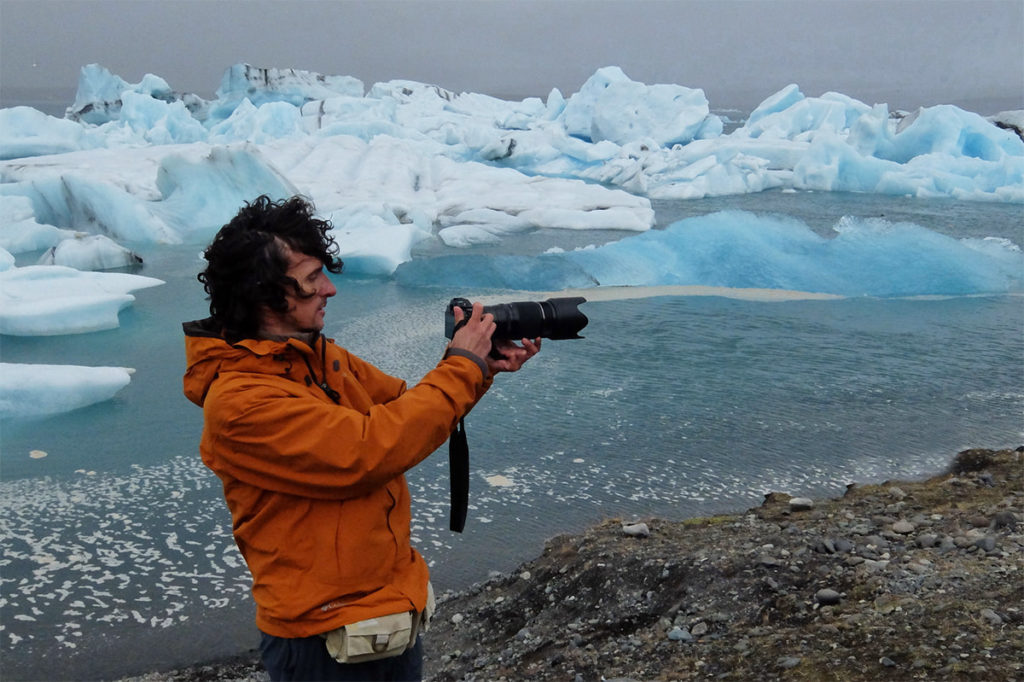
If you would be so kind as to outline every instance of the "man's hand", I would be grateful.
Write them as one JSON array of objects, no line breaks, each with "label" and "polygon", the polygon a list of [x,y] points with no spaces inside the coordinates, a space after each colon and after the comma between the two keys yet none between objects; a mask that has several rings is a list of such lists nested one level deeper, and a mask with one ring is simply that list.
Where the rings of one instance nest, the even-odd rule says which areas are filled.
[{"label": "man's hand", "polygon": [[497,342],[493,345],[502,358],[496,359],[489,354],[485,358],[492,374],[499,372],[511,372],[518,371],[524,363],[539,352],[541,345],[541,338],[531,339],[522,338],[520,347],[511,341],[503,340]]},{"label": "man's hand", "polygon": [[492,314],[483,314],[483,305],[477,301],[473,305],[471,314],[463,326],[459,327],[464,318],[464,311],[458,307],[453,307],[454,320],[457,330],[453,335],[449,347],[468,351],[482,358],[487,358],[492,346],[491,338],[496,328]]},{"label": "man's hand", "polygon": [[[454,322],[457,329],[448,347],[462,349],[470,352],[485,360],[491,373],[516,371],[540,350],[541,339],[521,339],[521,347],[510,341],[493,342],[492,338],[496,325],[490,313],[484,314],[482,304],[478,302],[473,304],[472,311],[464,326],[458,328],[464,317],[464,311],[458,307],[453,308]],[[496,359],[491,356],[492,345],[502,357]]]}]

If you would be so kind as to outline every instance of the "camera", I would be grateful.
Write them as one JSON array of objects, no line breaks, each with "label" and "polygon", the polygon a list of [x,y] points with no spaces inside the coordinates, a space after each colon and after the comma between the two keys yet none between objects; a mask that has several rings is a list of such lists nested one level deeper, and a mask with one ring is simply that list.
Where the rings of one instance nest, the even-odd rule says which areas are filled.
[{"label": "camera", "polygon": [[[535,302],[516,302],[484,306],[483,312],[492,314],[496,327],[492,337],[493,341],[528,339],[540,337],[556,340],[582,338],[578,332],[588,324],[588,318],[578,310],[578,305],[587,301],[582,297],[564,297]],[[469,454],[464,422],[460,419],[449,440],[449,456],[451,499],[450,529],[455,532],[463,532],[468,509],[469,481]],[[445,333],[447,338],[452,339],[457,329],[454,312],[455,308],[463,310],[463,325],[472,313],[472,303],[464,298],[452,298],[445,312]],[[490,355],[495,358],[502,357],[496,346],[492,345]]]},{"label": "camera", "polygon": [[[587,300],[582,297],[565,297],[536,301],[504,303],[484,307],[483,312],[493,314],[496,329],[492,338],[496,340],[516,340],[524,338],[545,338],[556,340],[584,338],[578,334],[588,323],[588,318],[578,310],[578,306]],[[454,308],[461,308],[464,314],[463,319],[468,319],[472,311],[472,302],[464,298],[453,298],[446,309],[445,318],[445,336],[451,340],[455,332]]]}]

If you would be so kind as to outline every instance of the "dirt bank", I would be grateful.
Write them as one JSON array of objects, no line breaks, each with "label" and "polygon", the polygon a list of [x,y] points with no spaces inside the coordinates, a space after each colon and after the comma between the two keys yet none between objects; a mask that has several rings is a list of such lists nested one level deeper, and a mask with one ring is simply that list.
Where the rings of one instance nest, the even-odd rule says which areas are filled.
[{"label": "dirt bank", "polygon": [[649,519],[610,520],[577,536],[559,536],[548,543],[542,556],[509,575],[442,600],[439,620],[427,639],[430,680],[655,680],[730,679],[735,680],[1024,679],[1024,493],[1021,451],[968,450],[958,455],[948,473],[925,481],[853,486],[839,499],[812,502],[777,493],[767,495],[763,506],[744,513],[678,522]]}]

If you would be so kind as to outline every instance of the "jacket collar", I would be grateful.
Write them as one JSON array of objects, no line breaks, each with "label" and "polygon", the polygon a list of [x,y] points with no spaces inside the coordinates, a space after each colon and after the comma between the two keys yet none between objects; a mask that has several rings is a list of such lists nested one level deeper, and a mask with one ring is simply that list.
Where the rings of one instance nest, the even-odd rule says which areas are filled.
[{"label": "jacket collar", "polygon": [[282,352],[286,347],[293,347],[301,353],[312,353],[323,337],[320,332],[316,332],[309,341],[292,337],[256,338],[245,338],[230,344],[223,336],[223,330],[212,317],[182,323],[182,328],[186,337],[217,339],[232,347],[245,349],[257,355],[263,356]]}]

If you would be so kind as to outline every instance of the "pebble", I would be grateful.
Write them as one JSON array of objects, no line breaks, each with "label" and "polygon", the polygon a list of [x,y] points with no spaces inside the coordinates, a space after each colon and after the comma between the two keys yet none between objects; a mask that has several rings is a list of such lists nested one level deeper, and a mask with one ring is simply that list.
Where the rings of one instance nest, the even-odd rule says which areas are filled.
[{"label": "pebble", "polygon": [[956,547],[962,549],[967,547],[972,544],[972,539],[964,535],[959,535],[953,539],[953,542]]},{"label": "pebble", "polygon": [[888,548],[889,544],[888,540],[883,537],[879,535],[870,535],[865,538],[865,543],[879,549],[883,549]]},{"label": "pebble", "polygon": [[994,537],[990,536],[986,536],[975,541],[975,546],[986,552],[990,552],[994,550],[996,545],[996,541]]},{"label": "pebble", "polygon": [[976,528],[984,528],[989,526],[990,522],[988,518],[985,515],[980,514],[974,515],[967,519],[969,524]]},{"label": "pebble", "polygon": [[819,589],[815,594],[815,598],[816,602],[822,605],[835,605],[840,603],[841,599],[840,593],[828,588]]},{"label": "pebble", "polygon": [[856,544],[844,538],[839,538],[834,541],[837,552],[844,553],[849,553],[854,550]]},{"label": "pebble", "polygon": [[981,617],[985,619],[988,623],[994,626],[1000,626],[1003,622],[1003,618],[991,609],[986,608],[981,610],[980,613]]},{"label": "pebble", "polygon": [[1015,514],[1007,510],[1003,510],[995,514],[991,526],[994,529],[1006,528],[1011,530],[1016,529],[1018,523]]},{"label": "pebble", "polygon": [[778,658],[778,665],[785,669],[791,669],[795,667],[800,664],[802,660],[800,657],[790,656]]},{"label": "pebble", "polygon": [[789,500],[789,507],[790,511],[807,511],[814,508],[814,503],[812,499],[803,497],[796,497]]},{"label": "pebble", "polygon": [[623,524],[622,527],[623,533],[628,536],[635,537],[649,537],[650,533],[650,530],[646,523],[639,523]]},{"label": "pebble", "polygon": [[892,529],[894,532],[903,535],[912,533],[916,528],[914,523],[904,520],[900,520],[893,524]]},{"label": "pebble", "polygon": [[923,575],[933,572],[929,564],[921,563],[912,563],[907,566],[907,570],[915,574],[919,575]]},{"label": "pebble", "polygon": [[698,622],[690,630],[691,634],[698,637],[703,635],[708,632],[708,625],[704,622]]},{"label": "pebble", "polygon": [[669,631],[667,635],[668,639],[674,641],[692,642],[694,638],[691,633],[680,627],[676,626]]}]

